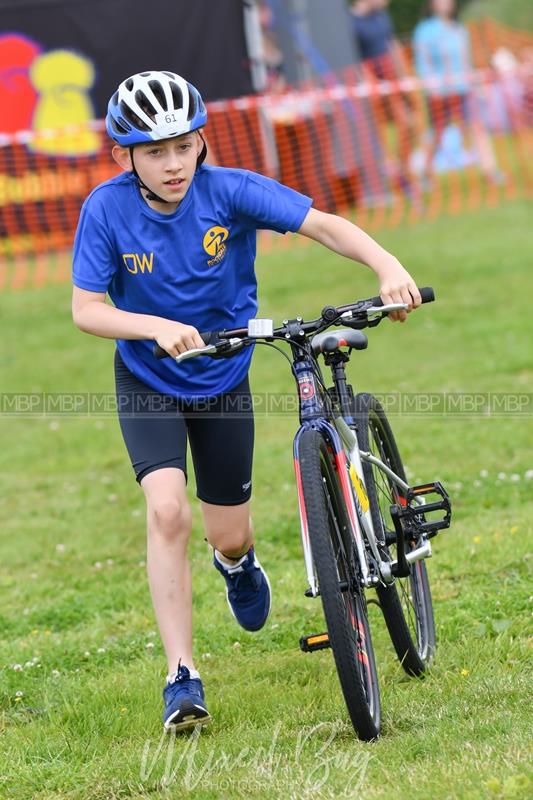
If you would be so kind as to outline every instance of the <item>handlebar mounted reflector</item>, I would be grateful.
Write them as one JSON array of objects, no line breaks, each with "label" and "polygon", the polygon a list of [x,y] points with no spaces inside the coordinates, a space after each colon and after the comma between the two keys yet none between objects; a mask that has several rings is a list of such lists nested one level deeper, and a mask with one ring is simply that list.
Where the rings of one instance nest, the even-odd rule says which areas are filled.
[{"label": "handlebar mounted reflector", "polygon": [[256,318],[248,320],[248,337],[254,338],[273,337],[274,328],[272,319],[262,319]]}]

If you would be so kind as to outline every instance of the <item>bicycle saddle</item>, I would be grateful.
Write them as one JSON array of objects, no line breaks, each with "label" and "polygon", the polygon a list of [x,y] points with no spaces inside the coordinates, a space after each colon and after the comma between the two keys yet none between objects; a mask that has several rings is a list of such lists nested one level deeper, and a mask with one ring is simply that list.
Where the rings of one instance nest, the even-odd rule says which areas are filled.
[{"label": "bicycle saddle", "polygon": [[341,347],[346,346],[356,350],[362,350],[367,348],[368,342],[367,336],[361,331],[350,329],[340,329],[342,330],[325,332],[315,335],[311,342],[312,349],[315,355],[320,354],[331,353],[337,350]]}]

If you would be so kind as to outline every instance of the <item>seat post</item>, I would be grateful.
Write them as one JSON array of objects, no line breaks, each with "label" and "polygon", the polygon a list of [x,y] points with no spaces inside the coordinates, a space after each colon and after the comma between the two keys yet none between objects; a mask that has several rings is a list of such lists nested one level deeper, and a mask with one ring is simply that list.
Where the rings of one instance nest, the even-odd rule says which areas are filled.
[{"label": "seat post", "polygon": [[329,354],[325,357],[325,364],[331,368],[332,376],[337,395],[339,402],[341,413],[346,414],[350,414],[350,402],[353,398],[353,394],[346,381],[345,367],[345,363],[349,361],[349,356],[341,351],[337,351]]}]

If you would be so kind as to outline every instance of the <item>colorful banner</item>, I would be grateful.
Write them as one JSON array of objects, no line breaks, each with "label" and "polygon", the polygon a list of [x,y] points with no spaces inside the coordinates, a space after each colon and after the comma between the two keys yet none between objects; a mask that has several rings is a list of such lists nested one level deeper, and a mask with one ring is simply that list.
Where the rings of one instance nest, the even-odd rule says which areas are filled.
[{"label": "colorful banner", "polygon": [[[120,81],[133,73],[149,69],[167,69],[183,74],[197,86],[208,101],[250,94],[252,88],[245,41],[242,0],[101,0],[4,0],[0,5],[0,134],[30,129],[35,132],[68,125],[79,125],[104,116],[108,99]],[[34,150],[41,152],[67,155],[97,152],[100,138],[89,130],[84,138],[69,139],[64,137],[59,144],[48,137],[33,142]]]}]

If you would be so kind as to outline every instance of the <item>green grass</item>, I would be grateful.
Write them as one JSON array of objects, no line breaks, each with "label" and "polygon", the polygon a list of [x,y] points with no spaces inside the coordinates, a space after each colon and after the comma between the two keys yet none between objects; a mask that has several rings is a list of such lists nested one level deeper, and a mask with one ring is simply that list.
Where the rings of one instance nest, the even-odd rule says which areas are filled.
[{"label": "green grass", "polygon": [[533,31],[533,4],[528,0],[472,0],[466,6],[460,17],[465,21],[482,17],[492,17],[500,22],[515,28]]},{"label": "green grass", "polygon": [[[260,558],[269,571],[274,591],[273,613],[265,629],[255,636],[239,629],[228,613],[221,582],[212,568],[196,508],[191,555],[194,580],[195,648],[214,722],[198,739],[167,739],[160,751],[160,695],[165,667],[145,580],[143,497],[134,481],[115,417],[3,417],[0,421],[0,585],[0,798],[14,800],[149,798],[389,798],[527,798],[533,793],[530,742],[531,633],[531,542],[533,441],[530,415],[394,414],[391,421],[413,479],[439,478],[451,489],[454,505],[453,529],[435,540],[435,558],[429,563],[440,643],[434,670],[424,682],[406,678],[397,664],[376,606],[370,609],[381,682],[384,718],[382,739],[370,745],[358,742],[350,728],[329,651],[303,655],[297,647],[300,634],[323,630],[318,602],[306,599],[291,459],[291,439],[298,423],[294,416],[258,415],[253,508]],[[370,349],[353,357],[349,370],[358,389],[379,392],[451,392],[529,394],[532,385],[531,348],[531,209],[523,202],[384,234],[379,237],[411,269],[421,285],[434,285],[440,301],[415,313],[405,326],[385,324],[369,332]],[[72,328],[68,286],[2,296],[3,344],[0,359],[0,383],[3,392],[112,392],[112,343],[83,335]],[[325,304],[373,295],[377,287],[369,272],[311,245],[263,256],[259,263],[262,314],[312,316]],[[255,354],[252,377],[254,391],[293,391],[286,362],[266,347]]]}]

